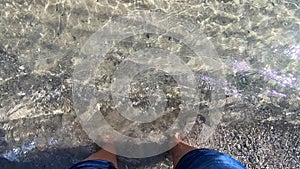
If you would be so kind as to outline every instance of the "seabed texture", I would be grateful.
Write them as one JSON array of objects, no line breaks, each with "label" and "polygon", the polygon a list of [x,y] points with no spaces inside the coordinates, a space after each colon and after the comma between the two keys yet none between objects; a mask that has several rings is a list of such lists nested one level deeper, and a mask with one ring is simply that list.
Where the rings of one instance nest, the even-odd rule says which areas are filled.
[{"label": "seabed texture", "polygon": [[[112,18],[125,15],[133,11],[156,11],[168,14],[174,13],[196,25],[208,38],[214,45],[222,63],[227,65],[224,69],[226,79],[223,86],[224,96],[222,111],[222,121],[217,127],[213,136],[204,143],[200,142],[201,123],[206,121],[200,116],[193,128],[185,139],[190,145],[211,148],[227,153],[238,159],[249,169],[274,169],[283,168],[300,169],[300,162],[300,11],[300,4],[298,0],[174,0],[167,1],[157,0],[74,0],[57,1],[53,0],[0,0],[0,135],[0,168],[7,169],[33,168],[40,169],[68,168],[73,164],[81,160],[99,148],[89,138],[76,118],[76,114],[73,108],[72,91],[72,75],[76,58],[80,56],[80,50],[91,35],[96,32]],[[158,156],[142,159],[132,159],[119,157],[120,168],[158,168],[162,169],[173,168],[167,152]]]}]

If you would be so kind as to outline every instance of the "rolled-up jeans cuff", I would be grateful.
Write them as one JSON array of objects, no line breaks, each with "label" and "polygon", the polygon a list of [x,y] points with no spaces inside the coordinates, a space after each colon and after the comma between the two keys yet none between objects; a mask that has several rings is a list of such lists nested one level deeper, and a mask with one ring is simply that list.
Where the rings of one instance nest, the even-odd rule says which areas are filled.
[{"label": "rolled-up jeans cuff", "polygon": [[233,158],[227,154],[221,153],[217,151],[209,149],[197,149],[189,152],[182,157],[179,161],[175,169],[246,169],[241,163]]},{"label": "rolled-up jeans cuff", "polygon": [[76,164],[71,167],[70,169],[115,169],[117,168],[113,165],[114,164],[110,162],[105,160],[86,160],[88,161],[83,161]]}]

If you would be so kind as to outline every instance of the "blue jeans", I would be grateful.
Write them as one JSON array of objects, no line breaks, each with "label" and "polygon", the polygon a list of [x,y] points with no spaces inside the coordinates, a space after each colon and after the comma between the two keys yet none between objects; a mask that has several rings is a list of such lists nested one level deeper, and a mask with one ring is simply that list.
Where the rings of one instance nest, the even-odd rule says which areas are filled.
[{"label": "blue jeans", "polygon": [[227,154],[221,153],[217,151],[209,149],[198,149],[191,151],[182,157],[179,161],[176,167],[176,169],[246,169],[240,162],[234,159],[230,156]]},{"label": "blue jeans", "polygon": [[71,167],[70,169],[116,169],[114,165],[112,165],[114,164],[105,160],[86,160],[88,161],[83,161],[76,164]]},{"label": "blue jeans", "polygon": [[[179,161],[176,167],[176,169],[246,169],[240,162],[234,159],[230,156],[226,154],[213,150],[209,149],[197,149],[192,151],[191,151],[183,156]],[[72,167],[69,169],[116,169],[114,165],[110,162],[103,160],[90,160],[88,161],[84,161],[76,164]]]}]

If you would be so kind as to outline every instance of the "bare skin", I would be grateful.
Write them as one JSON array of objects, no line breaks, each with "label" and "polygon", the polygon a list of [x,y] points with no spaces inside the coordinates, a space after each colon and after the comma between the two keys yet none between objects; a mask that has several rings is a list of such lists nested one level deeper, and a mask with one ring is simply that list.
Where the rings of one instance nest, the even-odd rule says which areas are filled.
[{"label": "bare skin", "polygon": [[114,146],[112,145],[107,145],[103,148],[102,148],[97,152],[91,155],[82,161],[93,160],[105,160],[113,163],[116,168],[118,168],[117,157],[116,155],[110,152],[105,150],[105,149],[109,149],[110,150],[114,149]]},{"label": "bare skin", "polygon": [[195,147],[189,146],[188,144],[182,141],[178,141],[180,142],[174,147],[170,150],[170,152],[172,159],[174,168],[176,168],[177,165],[179,161],[184,155],[193,150],[198,149]]},{"label": "bare skin", "polygon": [[[174,169],[176,167],[180,159],[187,153],[198,148],[190,146],[188,144],[181,140],[177,138],[178,142],[178,144],[170,150],[171,157],[172,157]],[[110,152],[105,150],[106,149],[102,149],[97,152],[93,154],[84,160],[84,161],[89,160],[106,160],[111,162],[116,166],[114,167],[118,168],[117,159],[116,155]],[[112,145],[106,145],[110,148],[114,146]]]}]

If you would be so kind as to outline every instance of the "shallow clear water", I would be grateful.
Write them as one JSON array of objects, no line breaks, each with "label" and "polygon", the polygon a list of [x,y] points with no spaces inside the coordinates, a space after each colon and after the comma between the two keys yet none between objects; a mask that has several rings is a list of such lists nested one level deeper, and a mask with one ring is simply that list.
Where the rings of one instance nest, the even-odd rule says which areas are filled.
[{"label": "shallow clear water", "polygon": [[[85,133],[76,119],[76,114],[73,107],[72,92],[72,76],[74,68],[80,56],[80,51],[90,36],[107,23],[112,18],[125,15],[133,11],[157,11],[168,14],[173,13],[196,26],[213,44],[218,55],[218,61],[222,67],[225,79],[221,85],[223,100],[223,106],[220,113],[223,117],[220,128],[214,132],[219,141],[214,140],[203,144],[233,154],[249,168],[297,168],[297,164],[292,161],[299,161],[299,143],[297,139],[300,119],[300,3],[296,0],[261,0],[246,1],[242,0],[202,0],[172,1],[168,2],[159,0],[150,1],[112,0],[98,2],[92,1],[53,1],[23,0],[13,1],[5,0],[1,2],[0,37],[0,153],[2,157],[17,163],[11,164],[15,166],[29,164],[41,169],[42,161],[48,157],[52,160],[46,161],[48,168],[58,165],[67,166],[81,159],[94,149],[92,142]],[[196,125],[188,139],[191,145],[203,145]],[[197,80],[204,82],[211,78],[204,75],[196,67],[204,63],[196,63],[194,69]],[[157,165],[143,166],[147,168],[156,167],[167,168],[168,162],[160,161]],[[131,50],[130,43],[123,43],[118,49],[124,52],[123,48]],[[289,163],[283,160],[281,165],[275,163],[280,157],[291,159]],[[247,158],[247,153],[262,157],[261,159]],[[252,137],[256,139],[244,150],[244,146]],[[61,159],[66,162],[52,163],[54,159]],[[222,145],[235,145],[230,148]],[[280,156],[279,147],[284,155]],[[163,42],[158,41],[157,43],[163,46]],[[247,136],[248,131],[253,135]],[[258,150],[263,151],[259,156]],[[135,163],[134,159],[128,162]],[[277,152],[276,156],[271,152]]]}]

